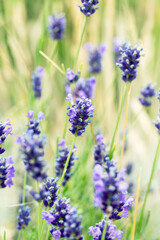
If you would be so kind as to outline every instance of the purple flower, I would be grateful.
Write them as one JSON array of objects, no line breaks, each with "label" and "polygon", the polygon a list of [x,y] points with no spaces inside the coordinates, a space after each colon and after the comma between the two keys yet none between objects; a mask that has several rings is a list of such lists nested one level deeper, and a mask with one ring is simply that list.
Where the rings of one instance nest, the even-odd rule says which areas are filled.
[{"label": "purple flower", "polygon": [[30,212],[31,210],[29,206],[25,206],[24,208],[24,205],[22,205],[19,210],[19,214],[17,218],[18,220],[17,228],[18,230],[25,229],[28,225],[31,220],[30,216]]},{"label": "purple flower", "polygon": [[159,112],[157,116],[157,121],[156,123],[153,119],[153,122],[154,124],[157,129],[158,134],[160,135],[160,88],[159,88],[157,96],[157,98],[159,102]]},{"label": "purple flower", "polygon": [[66,77],[69,82],[70,83],[77,82],[79,78],[80,72],[79,70],[77,74],[74,73],[72,69],[68,68],[67,70]]},{"label": "purple flower", "polygon": [[64,37],[64,35],[66,27],[66,18],[64,17],[64,13],[59,14],[55,13],[53,14],[55,15],[48,17],[49,23],[47,27],[50,35],[50,39],[51,38],[55,40],[62,40]]},{"label": "purple flower", "polygon": [[137,68],[139,65],[141,54],[141,52],[143,49],[138,50],[136,47],[132,48],[126,44],[123,44],[123,48],[121,48],[120,53],[120,57],[116,65],[122,70],[122,80],[126,82],[128,81],[130,82],[134,80],[136,78],[137,74]]},{"label": "purple flower", "polygon": [[101,43],[99,47],[93,48],[92,44],[87,43],[86,46],[87,51],[88,49],[88,54],[89,68],[89,72],[93,73],[97,74],[95,73],[100,73],[102,70],[102,62],[101,64],[102,58],[106,50],[106,44],[102,43]]},{"label": "purple flower", "polygon": [[96,10],[100,8],[96,6],[99,2],[99,0],[81,0],[82,4],[83,4],[82,6],[78,5],[79,8],[80,6],[80,11],[85,15],[88,17],[95,13]]},{"label": "purple flower", "polygon": [[1,157],[0,160],[0,188],[4,188],[8,186],[9,188],[13,185],[13,181],[12,179],[15,175],[15,169],[13,164],[13,160],[12,157],[4,158]]},{"label": "purple flower", "polygon": [[46,178],[47,178],[47,175],[45,171],[46,162],[44,159],[44,154],[45,156],[44,150],[44,146],[46,143],[45,137],[41,133],[40,127],[39,124],[40,120],[44,119],[44,115],[41,111],[38,115],[39,120],[35,119],[33,120],[34,113],[30,110],[27,116],[30,120],[28,124],[27,125],[27,129],[26,133],[24,133],[23,137],[18,137],[17,142],[20,146],[19,150],[21,154],[21,157],[24,163],[26,171],[28,172],[28,175],[40,182],[41,181]]},{"label": "purple flower", "polygon": [[91,100],[90,100],[87,98],[82,97],[81,99],[79,98],[76,99],[76,104],[72,105],[72,108],[68,107],[68,111],[67,115],[69,116],[69,121],[72,125],[70,129],[69,129],[73,134],[77,134],[78,136],[84,133],[85,131],[86,126],[89,124],[91,116],[92,118],[93,116],[94,108],[92,105]]},{"label": "purple flower", "polygon": [[41,97],[42,87],[42,80],[44,76],[44,69],[40,66],[38,66],[34,72],[32,74],[32,85],[34,93],[35,98],[39,98]]},{"label": "purple flower", "polygon": [[94,169],[93,175],[93,179],[95,183],[95,199],[94,204],[97,208],[98,205],[102,210],[103,212],[109,216],[109,219],[113,219],[115,220],[128,216],[128,212],[131,207],[133,203],[134,199],[133,197],[127,197],[128,192],[127,194],[128,185],[124,182],[125,178],[125,170],[123,169],[119,172],[118,173],[114,160],[110,160],[112,161],[106,160],[103,166],[99,165],[96,165]]},{"label": "purple flower", "polygon": [[[65,146],[65,140],[63,139],[62,138],[59,144],[58,143],[59,148],[58,151],[58,155],[56,157],[55,168],[55,172],[56,176],[60,177],[62,176],[66,161],[67,161],[68,156],[70,148],[70,146]],[[71,154],[67,168],[64,178],[63,182],[63,186],[65,186],[68,181],[71,177],[72,176],[72,172],[71,171],[74,164],[74,161],[78,159],[74,154],[76,150],[76,146],[74,146],[74,147]]]},{"label": "purple flower", "polygon": [[57,193],[60,186],[58,185],[57,187],[57,183],[59,179],[58,178],[54,179],[55,178],[50,178],[48,177],[46,182],[44,184],[44,188],[45,194],[43,198],[43,203],[45,207],[52,207],[57,199],[58,195],[58,193]]},{"label": "purple flower", "polygon": [[42,219],[46,220],[48,224],[51,224],[54,219],[54,216],[50,213],[51,211],[49,213],[44,210],[42,212]]},{"label": "purple flower", "polygon": [[6,149],[2,147],[2,144],[5,142],[7,135],[12,135],[13,133],[12,134],[12,129],[10,121],[10,119],[7,119],[5,123],[3,124],[4,123],[0,122],[0,154],[4,153]]},{"label": "purple flower", "polygon": [[148,85],[141,90],[141,95],[143,96],[139,98],[140,103],[144,106],[149,107],[147,106],[151,106],[152,103],[151,100],[155,95],[156,94],[155,89],[155,85],[151,85],[151,83],[148,84]]},{"label": "purple flower", "polygon": [[104,163],[107,156],[106,151],[106,144],[104,144],[103,140],[103,136],[99,134],[96,136],[96,140],[97,144],[94,147],[94,161],[95,165],[98,164],[102,165]]},{"label": "purple flower", "polygon": [[89,99],[94,97],[94,93],[96,82],[96,81],[95,77],[91,77],[86,79],[80,78],[75,85],[75,88],[73,90],[73,96],[80,98],[85,97],[85,98],[89,98]]},{"label": "purple flower", "polygon": [[61,232],[58,230],[54,231],[53,230],[52,235],[53,235],[55,240],[58,240],[61,236]]},{"label": "purple flower", "polygon": [[[118,231],[116,226],[112,224],[112,221],[108,221],[107,223],[107,227],[105,236],[105,240],[112,240],[116,239],[120,240],[122,237],[122,231],[119,230]],[[105,220],[103,218],[103,220],[95,225],[95,227],[91,226],[88,233],[93,236],[93,240],[101,240],[102,238],[102,236],[105,224]]]}]

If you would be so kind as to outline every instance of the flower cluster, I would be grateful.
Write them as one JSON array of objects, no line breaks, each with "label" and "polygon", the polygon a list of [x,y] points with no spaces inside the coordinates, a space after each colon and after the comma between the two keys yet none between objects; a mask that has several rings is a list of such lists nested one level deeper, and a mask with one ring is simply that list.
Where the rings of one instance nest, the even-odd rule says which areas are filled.
[{"label": "flower cluster", "polygon": [[130,82],[134,80],[136,78],[137,74],[137,68],[139,65],[141,54],[141,52],[143,49],[138,50],[136,47],[132,48],[124,43],[123,48],[120,49],[120,57],[116,65],[119,66],[122,71],[122,80],[126,82],[128,81]]},{"label": "flower cluster", "polygon": [[101,165],[105,162],[106,152],[106,146],[103,141],[103,136],[99,134],[95,137],[97,138],[95,139],[97,143],[94,147],[94,164],[97,165],[97,164]]},{"label": "flower cluster", "polygon": [[[112,221],[108,221],[107,223],[107,227],[105,236],[105,240],[111,240],[116,239],[120,240],[122,237],[122,231],[119,230],[118,231],[116,226],[112,224]],[[89,235],[92,235],[94,240],[101,240],[102,238],[102,236],[105,224],[105,220],[100,221],[102,222],[96,224],[94,228],[92,225],[89,229]]]},{"label": "flower cluster", "polygon": [[19,210],[19,214],[17,218],[18,220],[17,228],[18,230],[25,229],[28,225],[31,220],[30,216],[30,212],[31,210],[29,206],[24,207],[24,206],[23,204]]},{"label": "flower cluster", "polygon": [[[70,147],[69,146],[65,146],[65,142],[64,139],[61,139],[60,143],[58,145],[59,149],[57,157],[56,155],[55,172],[56,176],[60,177],[62,176],[66,161],[67,161],[68,156]],[[72,175],[71,171],[73,164],[74,166],[74,161],[78,159],[78,158],[74,156],[74,154],[76,150],[76,146],[74,146],[74,147],[71,154],[67,168],[64,178],[63,182],[63,186],[65,186],[67,182],[70,178]]]},{"label": "flower cluster", "polygon": [[54,237],[57,240],[60,238],[62,238],[70,240],[77,239],[77,240],[81,240],[83,239],[82,232],[81,219],[82,217],[78,215],[76,209],[71,209],[67,199],[66,198],[62,198],[62,199],[57,200],[55,204],[55,208],[50,210],[49,213],[45,211],[42,211],[42,215],[43,215],[42,219],[45,219],[48,223],[52,225],[52,227],[50,230],[51,233]]},{"label": "flower cluster", "polygon": [[28,172],[29,176],[30,176],[34,179],[40,182],[41,181],[47,177],[47,175],[44,168],[46,166],[46,162],[44,159],[44,148],[45,142],[46,144],[45,138],[41,133],[39,125],[39,122],[43,119],[44,121],[44,114],[40,112],[38,115],[38,120],[33,120],[34,112],[30,110],[27,116],[30,120],[28,124],[28,127],[26,132],[23,137],[19,136],[17,139],[17,143],[21,145],[20,146],[21,157],[24,163],[26,171]]},{"label": "flower cluster", "polygon": [[152,102],[151,101],[152,97],[154,97],[156,93],[155,90],[154,85],[150,85],[152,84],[150,82],[148,85],[141,90],[141,95],[143,96],[139,98],[139,100],[142,105],[148,107],[146,106],[151,106]]},{"label": "flower cluster", "polygon": [[105,169],[100,165],[96,165],[94,169],[93,178],[93,179],[95,183],[95,206],[99,206],[105,214],[109,215],[109,219],[113,219],[115,220],[123,218],[121,217],[127,218],[128,216],[128,212],[132,205],[134,201],[134,198],[130,195],[127,199],[127,193],[128,185],[124,182],[125,178],[125,169],[122,169],[122,170],[118,172],[114,162],[113,160],[109,161],[109,160],[104,164],[106,164]]},{"label": "flower cluster", "polygon": [[76,84],[74,89],[73,90],[73,96],[80,98],[85,97],[85,98],[89,98],[90,99],[94,97],[94,93],[96,82],[96,81],[95,77],[91,77],[86,79],[80,78]]},{"label": "flower cluster", "polygon": [[32,85],[35,97],[35,98],[39,98],[41,97],[42,85],[42,80],[44,76],[44,69],[40,66],[36,68],[36,69],[32,74]]},{"label": "flower cluster", "polygon": [[68,107],[68,111],[67,115],[69,116],[69,121],[72,125],[70,129],[69,129],[73,134],[77,134],[78,136],[84,133],[85,131],[86,126],[89,124],[90,120],[89,118],[93,117],[94,108],[92,105],[91,100],[90,100],[87,98],[82,97],[81,99],[79,98],[76,99],[76,104],[73,104],[72,107]]},{"label": "flower cluster", "polygon": [[86,46],[86,48],[88,52],[89,69],[89,72],[93,73],[97,74],[95,73],[100,73],[102,69],[102,65],[101,60],[102,62],[102,57],[104,54],[106,50],[106,45],[103,43],[102,42],[98,48],[97,46],[94,50],[92,45],[91,43],[87,43]]},{"label": "flower cluster", "polygon": [[73,70],[69,68],[67,70],[66,77],[69,82],[70,83],[77,82],[80,76],[80,71],[76,72],[78,73],[76,75]]},{"label": "flower cluster", "polygon": [[13,160],[11,156],[10,156],[6,158],[4,158],[0,157],[0,188],[5,188],[6,186],[11,187],[13,185],[13,181],[12,178],[14,177],[15,173],[14,165],[13,164]]},{"label": "flower cluster", "polygon": [[54,15],[48,17],[49,23],[47,27],[48,27],[48,30],[51,38],[56,40],[60,40],[64,38],[64,35],[66,27],[66,18],[65,18],[63,13],[60,14],[54,13]]},{"label": "flower cluster", "polygon": [[46,184],[45,182],[44,184],[44,188],[46,193],[44,198],[43,199],[43,203],[45,207],[50,206],[48,207],[52,207],[57,199],[58,195],[57,190],[58,192],[59,186],[57,186],[57,183],[59,179],[57,177],[56,179],[52,178],[47,178]]},{"label": "flower cluster", "polygon": [[7,135],[12,135],[12,129],[10,121],[10,119],[7,119],[5,123],[3,124],[4,123],[0,122],[0,153],[1,154],[5,152],[5,148],[2,147],[2,145],[6,139]]},{"label": "flower cluster", "polygon": [[95,13],[96,10],[100,8],[96,6],[99,2],[99,0],[81,0],[81,1],[83,5],[83,6],[78,5],[78,7],[80,7],[81,12],[88,17]]}]

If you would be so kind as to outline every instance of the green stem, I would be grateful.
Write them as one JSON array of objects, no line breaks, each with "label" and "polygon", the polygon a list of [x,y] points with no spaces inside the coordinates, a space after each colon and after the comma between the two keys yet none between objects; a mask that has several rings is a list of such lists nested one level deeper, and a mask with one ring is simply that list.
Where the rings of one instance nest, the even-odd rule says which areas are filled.
[{"label": "green stem", "polygon": [[40,240],[42,240],[44,230],[45,224],[45,220],[43,220],[42,228],[41,231]]},{"label": "green stem", "polygon": [[102,236],[101,240],[105,240],[105,237],[107,229],[107,225],[108,221],[107,223],[107,217],[105,221],[105,226],[104,227]]},{"label": "green stem", "polygon": [[4,240],[6,240],[6,231],[4,231]]},{"label": "green stem", "polygon": [[82,43],[83,38],[86,26],[87,21],[87,17],[85,17],[82,28],[80,39],[77,51],[75,60],[74,65],[74,71],[76,71],[77,64],[80,50]]},{"label": "green stem", "polygon": [[118,114],[116,124],[113,135],[110,148],[109,158],[111,159],[113,154],[113,147],[115,140],[116,135],[118,128],[120,120],[120,119],[122,112],[126,97],[128,91],[129,85],[130,84],[126,83],[125,86],[123,93],[122,100],[121,98],[121,103]]},{"label": "green stem", "polygon": [[39,203],[38,208],[38,232],[39,240],[43,239],[40,237],[42,237],[41,232],[41,209],[42,211],[41,207],[41,203]]},{"label": "green stem", "polygon": [[157,147],[156,152],[153,163],[150,177],[149,181],[145,195],[144,201],[143,204],[140,215],[139,222],[139,231],[141,231],[142,222],[145,208],[147,201],[148,196],[150,189],[153,177],[155,170],[158,157],[159,150],[160,146],[160,139],[159,139]]},{"label": "green stem", "polygon": [[64,127],[63,134],[62,138],[65,139],[67,130],[68,122],[68,115],[66,113],[65,118],[65,122]]},{"label": "green stem", "polygon": [[62,185],[65,175],[65,173],[66,173],[69,162],[73,148],[76,140],[77,134],[75,133],[72,143],[68,156],[66,162],[63,172],[60,182],[60,187],[58,191],[58,193],[59,195]]},{"label": "green stem", "polygon": [[46,236],[46,240],[48,240],[49,235],[50,231],[49,233],[49,227],[48,227]]},{"label": "green stem", "polygon": [[26,188],[27,176],[27,171],[25,171],[24,178],[23,191],[23,205],[25,202],[25,192]]}]

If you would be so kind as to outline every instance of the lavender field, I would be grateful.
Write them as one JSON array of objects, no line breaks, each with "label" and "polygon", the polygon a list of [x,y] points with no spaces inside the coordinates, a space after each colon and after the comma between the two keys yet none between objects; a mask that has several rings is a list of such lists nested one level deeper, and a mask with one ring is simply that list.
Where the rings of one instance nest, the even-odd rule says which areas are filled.
[{"label": "lavender field", "polygon": [[159,13],[160,5],[160,0],[58,0],[39,1],[23,0],[0,0],[0,99],[1,103],[0,122],[0,240],[101,240],[160,240],[160,186],[160,82],[159,78],[160,74],[159,60],[160,56],[160,17]]}]

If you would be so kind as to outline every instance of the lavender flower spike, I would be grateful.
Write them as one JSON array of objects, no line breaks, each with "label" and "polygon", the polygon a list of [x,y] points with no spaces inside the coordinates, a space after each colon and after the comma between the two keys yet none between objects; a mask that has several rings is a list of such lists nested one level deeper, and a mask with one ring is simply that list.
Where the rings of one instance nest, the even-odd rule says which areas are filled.
[{"label": "lavender flower spike", "polygon": [[94,169],[93,175],[93,179],[95,183],[95,198],[94,205],[98,207],[98,206],[102,209],[103,213],[108,215],[110,220],[111,219],[117,220],[123,218],[121,217],[127,218],[128,216],[128,212],[133,204],[135,198],[131,197],[132,196],[127,197],[127,193],[128,185],[124,182],[125,178],[125,174],[126,170],[124,169],[123,169],[119,172],[118,172],[114,162],[112,159],[111,161],[107,160],[108,158],[105,161],[104,168],[100,165],[96,165]]},{"label": "lavender flower spike", "polygon": [[50,39],[51,38],[55,40],[62,40],[64,37],[65,30],[66,28],[66,18],[65,18],[63,13],[60,14],[54,13],[54,15],[48,17],[49,23],[47,27],[50,35]]},{"label": "lavender flower spike", "polygon": [[85,131],[86,126],[89,124],[91,116],[92,118],[93,116],[94,108],[92,105],[91,100],[90,100],[87,98],[82,97],[81,99],[77,98],[76,100],[76,104],[72,105],[72,107],[68,107],[68,111],[67,115],[69,116],[69,121],[72,125],[70,129],[69,129],[72,133],[73,134],[77,134],[78,136],[84,133]]},{"label": "lavender flower spike", "polygon": [[39,98],[41,97],[42,87],[42,82],[44,75],[44,69],[40,66],[38,66],[34,72],[32,74],[32,85],[34,93],[35,98]]},{"label": "lavender flower spike", "polygon": [[[116,226],[112,224],[112,221],[108,221],[107,223],[107,227],[105,236],[105,240],[112,240],[116,239],[120,240],[122,237],[122,231],[119,230],[118,231]],[[88,233],[93,236],[93,240],[101,240],[102,238],[102,236],[105,224],[105,220],[102,220],[102,221],[96,224],[95,227],[91,226]]]},{"label": "lavender flower spike", "polygon": [[128,81],[129,82],[133,81],[137,76],[137,68],[139,65],[141,54],[141,52],[143,49],[138,50],[136,47],[132,48],[126,44],[123,44],[123,48],[121,48],[120,53],[120,57],[116,65],[119,66],[122,71],[122,80],[126,82]]},{"label": "lavender flower spike", "polygon": [[139,98],[140,103],[144,106],[149,107],[147,106],[151,106],[152,103],[151,100],[156,94],[155,90],[155,86],[153,84],[152,86],[150,82],[148,85],[141,90],[141,95],[143,96]]},{"label": "lavender flower spike", "polygon": [[74,73],[72,69],[68,68],[67,70],[66,77],[69,82],[70,83],[77,82],[79,78],[80,74],[80,72],[79,70],[77,74]]},{"label": "lavender flower spike", "polygon": [[157,98],[159,102],[159,112],[157,116],[157,122],[153,120],[153,122],[155,126],[157,129],[158,134],[160,135],[160,88],[159,88],[157,96]]},{"label": "lavender flower spike", "polygon": [[78,5],[79,8],[80,6],[80,11],[85,15],[88,17],[95,13],[96,10],[100,8],[96,6],[99,2],[99,0],[81,0],[81,1],[83,5],[83,6]]},{"label": "lavender flower spike", "polygon": [[4,153],[5,152],[5,148],[2,147],[2,145],[5,141],[7,136],[10,135],[14,134],[12,133],[12,129],[10,121],[10,119],[7,119],[5,123],[3,124],[4,123],[0,122],[0,154]]},{"label": "lavender flower spike", "polygon": [[13,185],[13,181],[12,179],[15,175],[15,171],[13,163],[13,161],[12,157],[10,157],[4,158],[0,157],[0,188],[4,188],[8,186],[9,188]]},{"label": "lavender flower spike", "polygon": [[94,92],[96,83],[96,79],[95,77],[91,77],[86,79],[81,78],[78,80],[76,84],[74,89],[73,90],[73,96],[80,98],[85,97],[85,98],[89,98],[90,99],[94,97]]},{"label": "lavender flower spike", "polygon": [[19,210],[19,216],[17,217],[18,221],[17,228],[18,230],[25,229],[28,225],[31,220],[30,216],[30,212],[31,210],[29,206],[24,207],[24,206],[23,204]]}]

